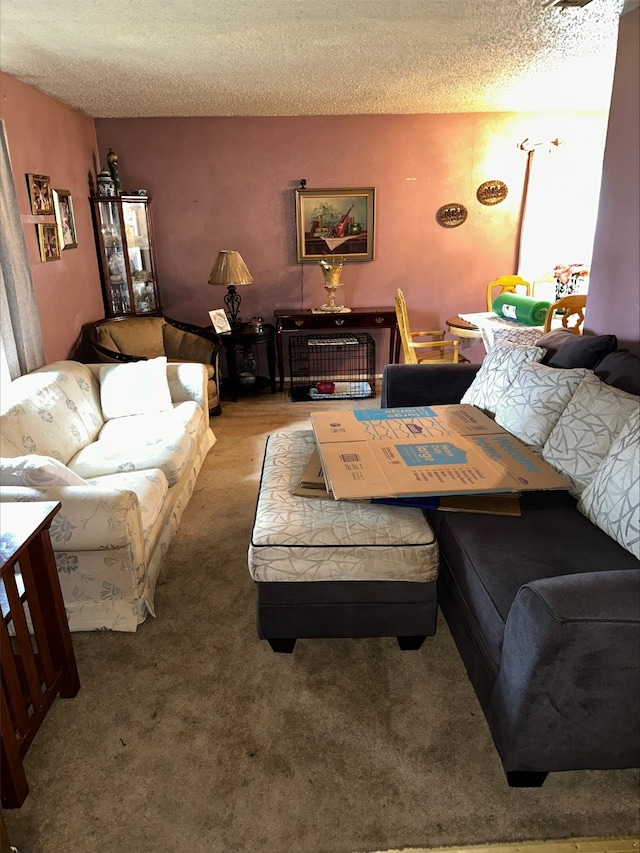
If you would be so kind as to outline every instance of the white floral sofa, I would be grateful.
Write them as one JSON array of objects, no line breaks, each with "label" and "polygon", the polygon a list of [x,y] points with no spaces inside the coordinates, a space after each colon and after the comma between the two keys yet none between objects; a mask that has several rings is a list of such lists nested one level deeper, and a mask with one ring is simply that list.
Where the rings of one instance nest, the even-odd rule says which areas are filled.
[{"label": "white floral sofa", "polygon": [[0,422],[0,501],[60,501],[62,505],[50,532],[71,631],[105,630],[135,631],[149,613],[154,615],[154,596],[157,578],[205,457],[216,440],[209,426],[206,367],[195,363],[167,364],[166,357],[111,366],[63,361],[50,364],[15,380],[3,395]]}]

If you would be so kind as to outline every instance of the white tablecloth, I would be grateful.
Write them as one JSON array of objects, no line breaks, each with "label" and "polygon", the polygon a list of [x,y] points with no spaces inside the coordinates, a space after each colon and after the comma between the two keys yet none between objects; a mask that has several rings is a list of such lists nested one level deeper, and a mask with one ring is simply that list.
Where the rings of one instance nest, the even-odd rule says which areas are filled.
[{"label": "white tablecloth", "polygon": [[497,341],[507,339],[517,343],[530,345],[536,342],[543,334],[543,326],[530,326],[511,320],[504,319],[491,312],[479,312],[481,313],[458,314],[460,318],[478,327],[481,333],[484,346],[488,352]]}]

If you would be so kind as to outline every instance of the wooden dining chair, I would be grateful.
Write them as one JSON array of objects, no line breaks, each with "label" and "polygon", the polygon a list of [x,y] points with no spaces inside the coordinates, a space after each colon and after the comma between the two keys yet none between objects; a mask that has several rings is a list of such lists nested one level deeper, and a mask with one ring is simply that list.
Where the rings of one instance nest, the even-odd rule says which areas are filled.
[{"label": "wooden dining chair", "polygon": [[587,299],[586,295],[582,294],[576,294],[563,297],[551,305],[548,309],[544,326],[544,333],[550,331],[554,318],[559,311],[560,313],[562,327],[578,335],[582,334],[582,330],[585,318],[585,311]]},{"label": "wooden dining chair", "polygon": [[[411,332],[408,319],[408,315],[405,298],[401,289],[395,289],[395,308],[403,349],[405,363],[444,362],[451,362],[456,363],[460,360],[459,351],[459,340],[444,340],[445,330],[439,330]],[[430,341],[413,339],[431,337]]]},{"label": "wooden dining chair", "polygon": [[[504,292],[514,293],[518,292],[517,287],[524,288],[527,296],[530,296],[531,287],[530,283],[526,281],[519,276],[515,275],[501,276],[490,282],[487,286],[486,296],[487,298],[487,311],[491,312],[494,298]],[[494,295],[494,289],[500,287],[500,291]]]}]

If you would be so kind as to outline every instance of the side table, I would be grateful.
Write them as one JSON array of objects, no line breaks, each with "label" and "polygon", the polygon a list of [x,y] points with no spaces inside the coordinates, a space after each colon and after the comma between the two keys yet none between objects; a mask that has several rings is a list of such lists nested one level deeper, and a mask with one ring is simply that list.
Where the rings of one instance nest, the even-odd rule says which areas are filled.
[{"label": "side table", "polygon": [[2,671],[0,730],[2,789],[2,806],[8,808],[21,807],[29,791],[23,760],[28,749],[56,697],[69,698],[76,696],[80,687],[78,672],[49,533],[52,520],[61,507],[60,502],[37,502],[29,503],[3,503],[0,530],[0,602],[2,614],[0,621],[0,664]]},{"label": "side table", "polygon": [[270,386],[272,395],[276,393],[275,326],[268,324],[264,324],[260,332],[254,330],[252,326],[248,324],[243,325],[220,334],[220,338],[225,349],[227,369],[231,390],[231,396],[232,402],[236,402],[239,391],[243,389],[237,368],[235,347],[239,346],[250,348],[258,344],[265,344],[269,377],[268,381],[257,375],[254,390],[263,387],[266,380]]}]

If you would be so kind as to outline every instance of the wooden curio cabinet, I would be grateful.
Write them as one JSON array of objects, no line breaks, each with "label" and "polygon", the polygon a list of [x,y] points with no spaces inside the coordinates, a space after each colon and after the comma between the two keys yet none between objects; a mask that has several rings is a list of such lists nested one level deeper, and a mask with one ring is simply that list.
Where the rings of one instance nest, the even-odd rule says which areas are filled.
[{"label": "wooden curio cabinet", "polygon": [[106,316],[161,314],[161,308],[155,272],[152,231],[149,208],[150,200],[147,196],[118,196],[114,197],[95,197],[91,198],[101,272]]}]

